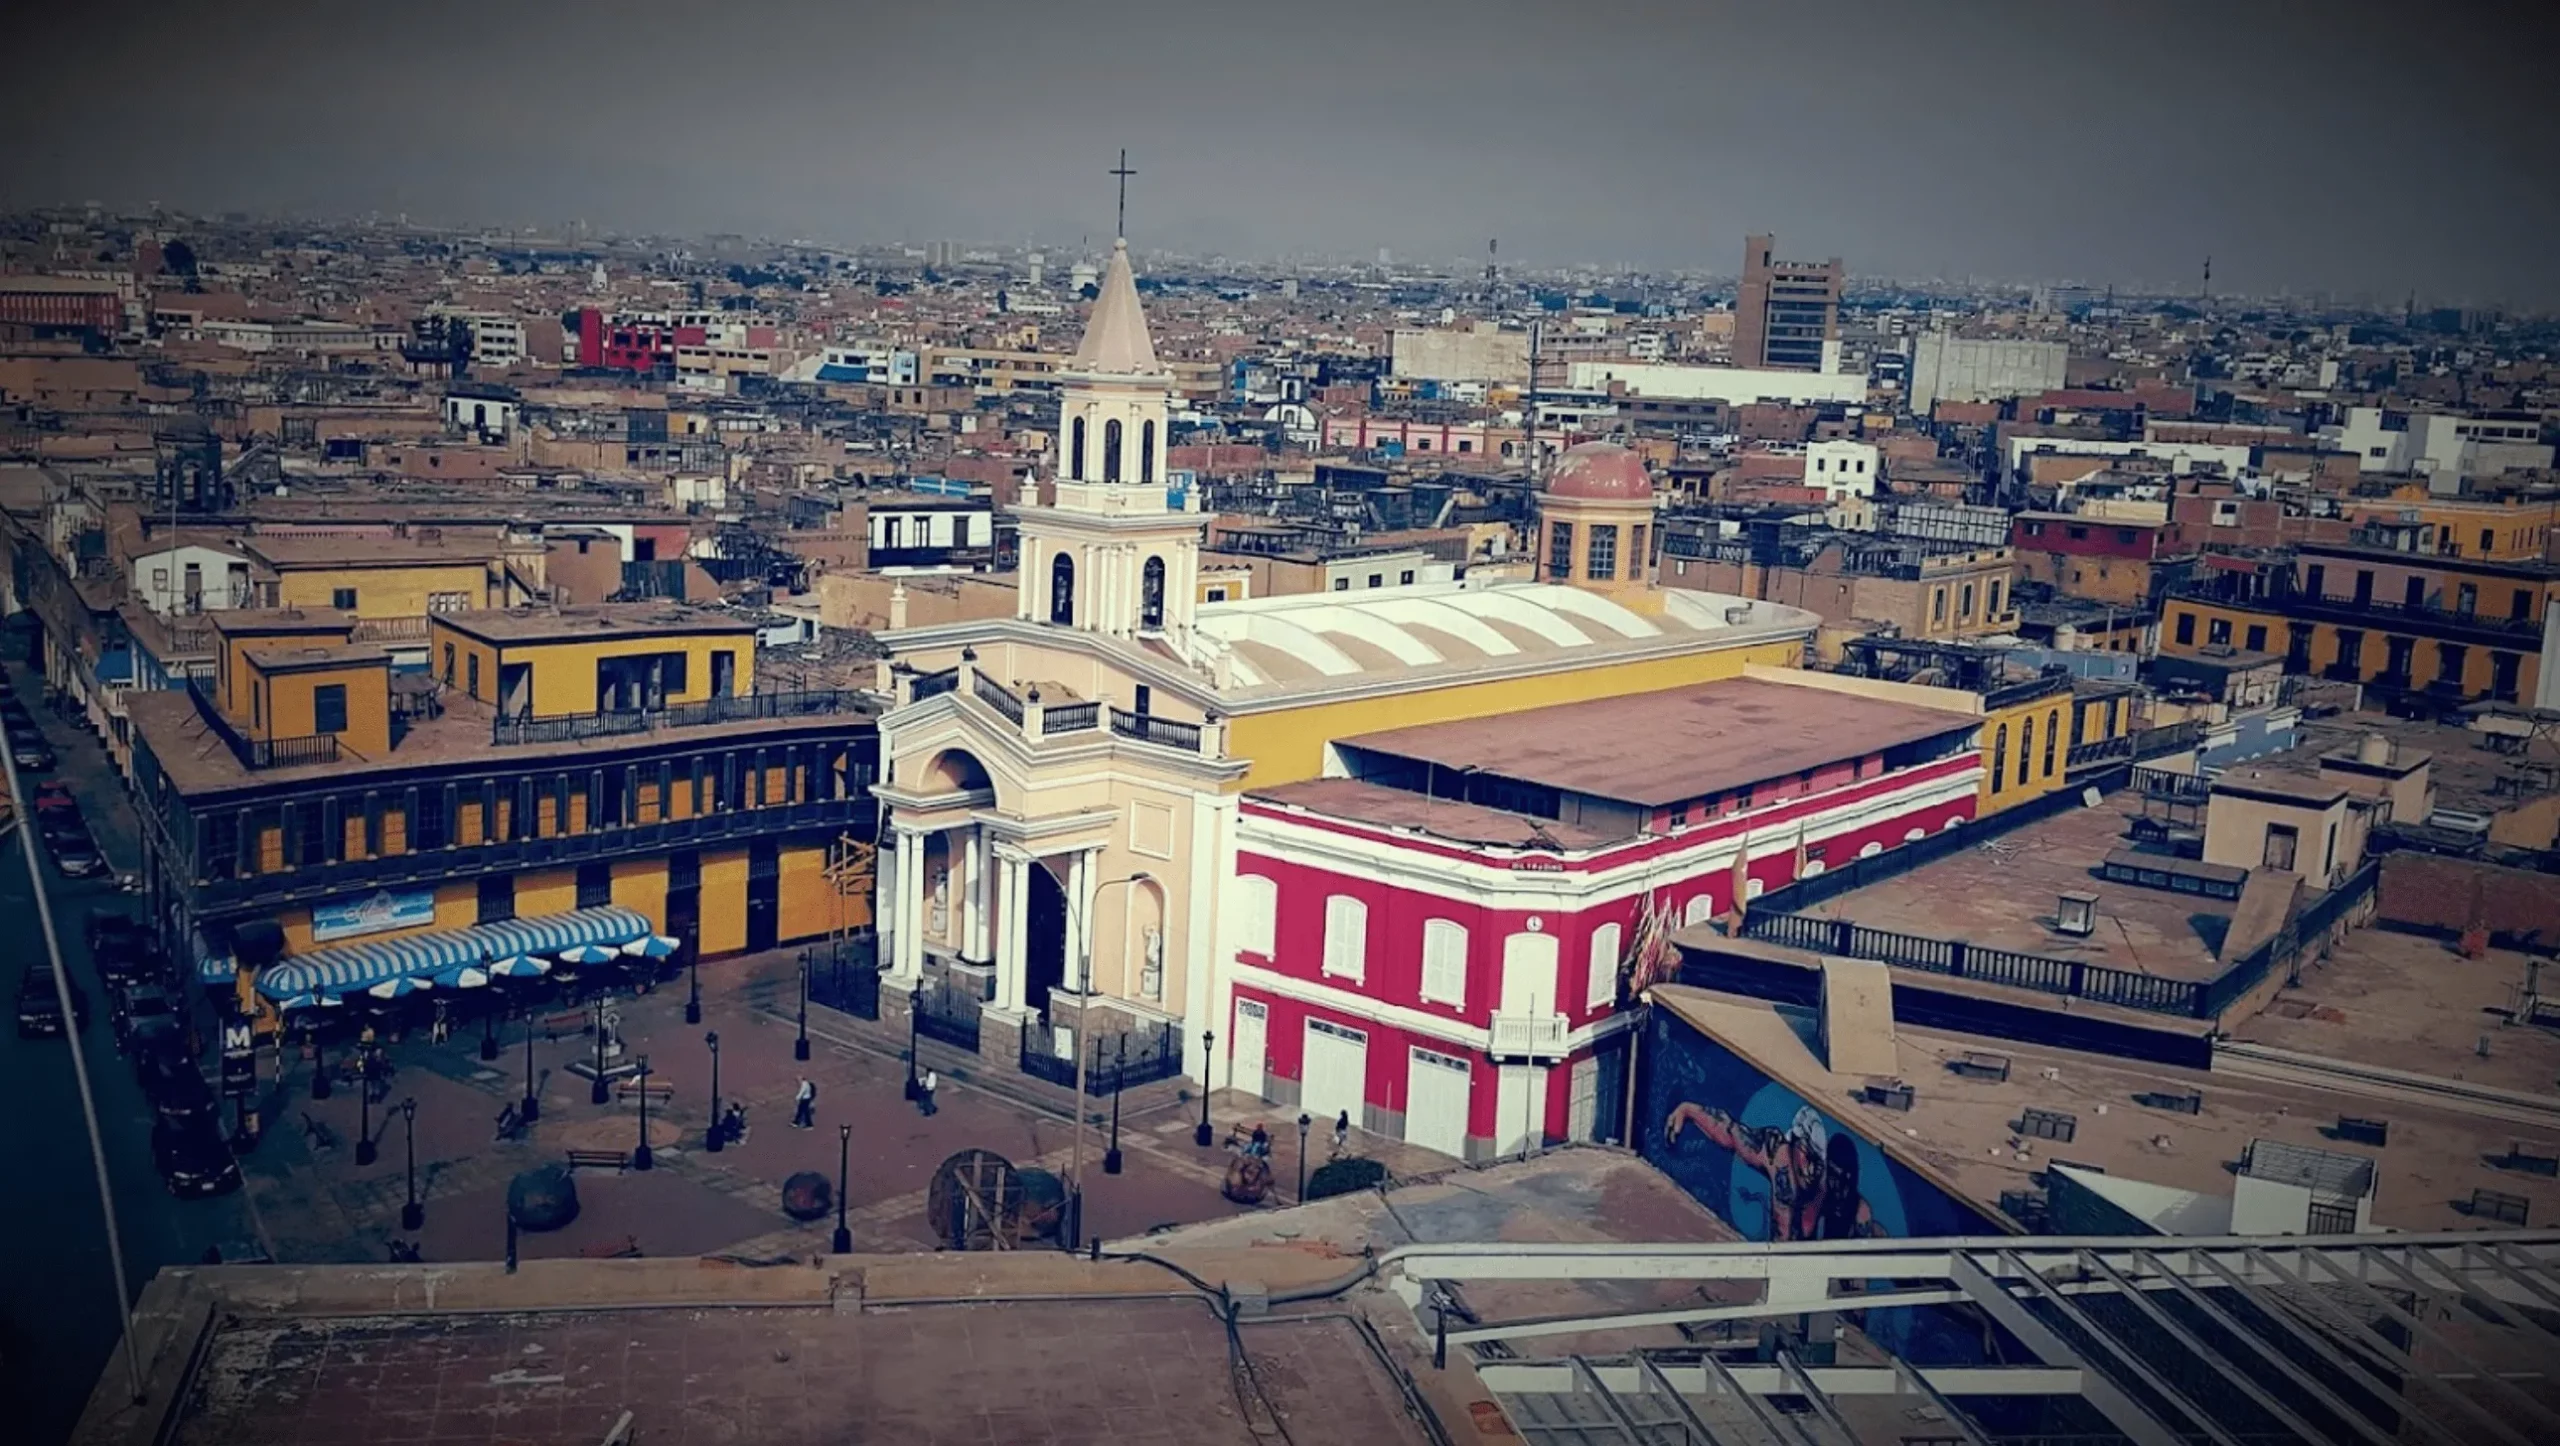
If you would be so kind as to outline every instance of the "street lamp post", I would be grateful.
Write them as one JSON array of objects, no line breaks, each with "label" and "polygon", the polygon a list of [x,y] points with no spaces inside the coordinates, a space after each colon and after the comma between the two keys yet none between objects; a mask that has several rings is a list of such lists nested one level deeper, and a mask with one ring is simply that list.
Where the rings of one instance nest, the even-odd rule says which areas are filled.
[{"label": "street lamp post", "polygon": [[355,1163],[360,1167],[373,1165],[378,1157],[378,1148],[370,1128],[371,1083],[369,1062],[359,1064],[360,1121],[359,1134],[355,1152]]},{"label": "street lamp post", "polygon": [[1201,1119],[1195,1130],[1195,1146],[1202,1148],[1210,1147],[1213,1137],[1210,1116],[1209,1084],[1214,1066],[1214,1030],[1203,1030],[1203,1070],[1201,1100]]},{"label": "street lamp post", "polygon": [[803,949],[800,954],[800,967],[798,1015],[798,1031],[794,1047],[794,1058],[798,1061],[807,1061],[812,1056],[808,1033],[808,1011],[813,963],[809,950]]},{"label": "street lamp post", "polygon": [[1122,1173],[1123,1157],[1119,1142],[1119,1134],[1122,1084],[1125,1078],[1126,1050],[1126,1032],[1122,1031],[1117,1037],[1115,1048],[1115,1071],[1112,1098],[1112,1118],[1110,1142],[1105,1152],[1103,1165],[1106,1175],[1116,1176]]},{"label": "street lamp post", "polygon": [[635,1078],[639,1093],[639,1117],[638,1138],[632,1157],[631,1168],[635,1171],[644,1172],[653,1169],[654,1159],[648,1133],[647,1110],[649,1098],[648,1084],[650,1071],[646,1054],[635,1057]]},{"label": "street lamp post", "polygon": [[595,1048],[594,1075],[591,1085],[591,1103],[598,1106],[609,1104],[610,1093],[606,1075],[606,1010],[605,996],[599,994],[595,1006],[594,1037]]},{"label": "street lamp post", "polygon": [[920,997],[923,985],[920,979],[914,990],[910,991],[908,998],[908,1008],[910,1027],[907,1055],[907,1070],[904,1089],[905,1099],[914,1103],[921,1095],[921,1083],[918,1071],[918,1053],[919,1045],[918,1022],[921,1004]]},{"label": "street lamp post", "polygon": [[[1081,1036],[1085,1034],[1083,1005],[1089,1004],[1092,991],[1092,958],[1085,934],[1088,906],[1084,900],[1070,898],[1070,936],[1079,957],[1077,1070],[1074,1086],[1074,1130],[1069,1183],[1061,1238],[1065,1248],[1073,1252],[1081,1243],[1082,1172],[1088,1076],[1086,1066],[1091,1053],[1081,1046]],[[1105,888],[1152,881],[1152,875],[1142,869],[1126,877],[1103,881],[1089,891],[1096,901]]]},{"label": "street lamp post", "polygon": [[1301,1204],[1305,1203],[1307,1143],[1312,1121],[1310,1114],[1302,1113],[1297,1120],[1299,1139],[1298,1162],[1298,1183],[1295,1203]]},{"label": "street lamp post", "polygon": [[401,1229],[414,1233],[423,1227],[423,1206],[417,1194],[416,1161],[414,1125],[417,1107],[414,1097],[405,1097],[399,1109],[404,1121],[406,1151],[407,1197],[400,1216]]},{"label": "street lamp post", "polygon": [[719,1086],[719,1037],[716,1031],[706,1032],[704,1037],[710,1058],[710,1105],[711,1121],[706,1133],[705,1149],[709,1152],[721,1152],[725,1143],[720,1113]]},{"label": "street lamp post", "polygon": [[537,1020],[529,1003],[525,1041],[525,1090],[520,1111],[520,1118],[529,1125],[539,1119],[540,1105],[536,1087],[535,1060],[535,1036]]},{"label": "street lamp post", "polygon": [[689,1025],[701,1023],[702,1013],[698,968],[698,948],[687,945],[687,967],[689,979],[689,995],[685,1010],[685,1022]]},{"label": "street lamp post", "polygon": [[847,1219],[847,1197],[849,1186],[849,1143],[851,1128],[850,1123],[839,1123],[840,1143],[839,1176],[836,1195],[837,1219],[832,1241],[832,1253],[840,1255],[852,1253],[852,1239]]}]

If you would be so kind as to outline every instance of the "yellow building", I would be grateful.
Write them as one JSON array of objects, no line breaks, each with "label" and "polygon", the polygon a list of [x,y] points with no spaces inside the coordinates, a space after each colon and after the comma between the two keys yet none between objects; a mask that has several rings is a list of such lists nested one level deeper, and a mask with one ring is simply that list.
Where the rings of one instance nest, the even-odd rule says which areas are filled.
[{"label": "yellow building", "polygon": [[2549,558],[2555,525],[2560,525],[2553,503],[2547,498],[2440,498],[2429,493],[2423,481],[2398,488],[2388,499],[2347,499],[2342,506],[2343,515],[2353,524],[2420,524],[2429,530],[2424,549],[2441,556],[2476,561],[2539,562]]},{"label": "yellow building", "polygon": [[455,686],[395,689],[387,654],[349,639],[354,623],[342,615],[229,614],[213,693],[138,692],[129,699],[148,886],[193,956],[238,976],[273,1025],[278,997],[251,984],[257,966],[301,961],[309,972],[337,969],[350,957],[426,960],[482,926],[539,920],[546,939],[583,927],[644,929],[672,940],[680,956],[716,956],[829,936],[867,923],[876,744],[867,694],[754,691],[753,628],[735,619],[653,603],[438,618],[431,653],[453,646]]},{"label": "yellow building", "polygon": [[2549,563],[2484,561],[2358,545],[2304,544],[2279,568],[2215,575],[2175,592],[2164,602],[2160,650],[2180,656],[2227,656],[2231,651],[2280,653],[2287,673],[2361,683],[2383,695],[2430,699],[2447,706],[2486,701],[2515,703],[2535,700],[2543,676],[2545,617],[2560,598],[2560,567]]},{"label": "yellow building", "polygon": [[520,599],[521,588],[511,588],[499,546],[487,539],[391,537],[263,536],[249,539],[242,546],[269,577],[259,581],[260,602],[263,607],[342,611],[366,622],[425,618],[429,615],[502,607]]}]

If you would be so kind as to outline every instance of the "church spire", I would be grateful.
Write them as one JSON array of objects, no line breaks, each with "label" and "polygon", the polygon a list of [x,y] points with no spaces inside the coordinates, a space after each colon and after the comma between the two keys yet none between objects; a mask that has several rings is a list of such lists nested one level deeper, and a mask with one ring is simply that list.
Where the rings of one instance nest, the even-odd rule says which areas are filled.
[{"label": "church spire", "polygon": [[1098,375],[1159,376],[1163,371],[1154,349],[1136,288],[1125,240],[1117,241],[1098,290],[1098,296],[1081,341],[1070,362],[1071,371]]}]

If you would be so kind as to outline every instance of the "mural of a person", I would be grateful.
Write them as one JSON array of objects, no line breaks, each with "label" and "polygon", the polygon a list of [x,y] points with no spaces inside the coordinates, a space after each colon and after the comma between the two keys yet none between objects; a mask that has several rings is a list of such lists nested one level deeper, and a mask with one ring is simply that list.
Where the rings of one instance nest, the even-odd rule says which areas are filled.
[{"label": "mural of a person", "polygon": [[1732,1151],[1737,1164],[1765,1175],[1770,1185],[1770,1238],[1775,1241],[1842,1239],[1886,1234],[1862,1196],[1856,1142],[1845,1133],[1834,1134],[1818,1111],[1807,1105],[1799,1108],[1787,1129],[1745,1125],[1721,1108],[1684,1102],[1672,1108],[1665,1124],[1665,1144],[1677,1147],[1685,1130],[1695,1129],[1708,1143]]}]

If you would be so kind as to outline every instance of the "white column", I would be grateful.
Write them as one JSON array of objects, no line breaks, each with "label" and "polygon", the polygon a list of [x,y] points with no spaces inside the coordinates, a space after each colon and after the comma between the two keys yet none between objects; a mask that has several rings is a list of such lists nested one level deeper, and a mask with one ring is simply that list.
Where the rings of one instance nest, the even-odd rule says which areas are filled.
[{"label": "white column", "polygon": [[996,854],[998,880],[995,955],[997,971],[996,1004],[1000,1009],[1019,1010],[1025,1006],[1027,991],[1027,936],[1025,915],[1027,900],[1027,869],[1036,865],[1008,850]]},{"label": "white column", "polygon": [[960,835],[962,844],[953,891],[957,925],[954,936],[956,950],[966,962],[986,963],[981,937],[982,899],[985,865],[979,829],[973,826],[963,830]]},{"label": "white column", "polygon": [[875,885],[872,917],[874,922],[878,965],[892,973],[896,972],[903,933],[898,926],[902,853],[901,836],[892,823],[891,830],[875,847]]},{"label": "white column", "polygon": [[920,978],[924,953],[924,836],[919,830],[901,829],[898,834],[899,860],[897,972],[911,981]]},{"label": "white column", "polygon": [[1079,850],[1071,856],[1067,894],[1072,912],[1068,957],[1064,962],[1064,984],[1069,991],[1081,993],[1090,989],[1090,954],[1092,945],[1094,904],[1089,851]]}]

